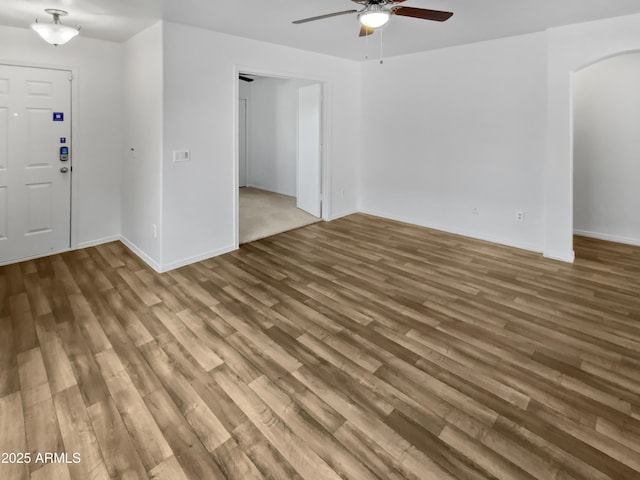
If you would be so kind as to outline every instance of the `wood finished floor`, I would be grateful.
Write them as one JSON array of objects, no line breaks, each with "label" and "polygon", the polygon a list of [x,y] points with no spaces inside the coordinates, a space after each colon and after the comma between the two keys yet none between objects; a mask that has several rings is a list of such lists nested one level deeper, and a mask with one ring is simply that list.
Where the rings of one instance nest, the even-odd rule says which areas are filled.
[{"label": "wood finished floor", "polygon": [[[280,479],[284,480],[377,479],[640,479],[640,249],[577,237],[575,265],[543,259],[539,255],[363,215],[355,215],[329,223],[321,223],[245,245],[238,251],[162,275],[154,273],[118,242],[0,268],[0,452],[30,452],[32,464],[0,464],[0,479]],[[37,453],[80,453],[80,464],[35,463]]]}]

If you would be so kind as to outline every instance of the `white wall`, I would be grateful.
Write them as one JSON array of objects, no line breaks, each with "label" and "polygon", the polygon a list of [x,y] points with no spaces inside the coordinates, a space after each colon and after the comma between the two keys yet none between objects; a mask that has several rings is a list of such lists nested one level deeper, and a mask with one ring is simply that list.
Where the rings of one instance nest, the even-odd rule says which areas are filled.
[{"label": "white wall", "polygon": [[[383,64],[369,62],[364,65],[362,86],[363,104],[363,121],[361,177],[361,209],[370,213],[541,252],[543,245],[544,210],[543,200],[546,129],[546,44],[544,32],[386,59]],[[515,222],[516,211],[525,211],[525,222]]]},{"label": "white wall", "polygon": [[[237,128],[238,70],[259,73],[328,81],[328,111],[329,125],[327,151],[327,175],[330,186],[327,202],[329,219],[354,211],[357,205],[356,174],[359,146],[353,139],[358,138],[360,67],[354,62],[172,23],[164,23],[164,130],[163,219],[164,231],[163,268],[172,268],[236,248],[237,178],[235,132]],[[173,149],[190,148],[191,158],[190,162],[174,163],[171,159]]]},{"label": "white wall", "polygon": [[[124,77],[126,108],[124,121],[121,125],[125,131],[125,146],[121,153],[125,160],[122,181],[122,235],[125,243],[158,270],[162,268],[162,196],[163,88],[163,26],[160,22],[128,40],[124,45],[125,55],[125,72]],[[157,229],[157,235],[154,239],[154,224]]]},{"label": "white wall", "polygon": [[116,238],[120,235],[122,156],[122,123],[124,119],[122,72],[123,49],[121,44],[90,39],[81,35],[66,45],[55,48],[47,44],[31,30],[0,26],[0,63],[71,68],[77,72],[74,88],[73,147],[72,156],[73,160],[72,247],[80,247]]},{"label": "white wall", "polygon": [[290,196],[296,196],[297,170],[298,88],[317,82],[312,81],[276,78],[261,78],[251,83],[251,100],[249,106],[249,130],[248,185],[258,188]]},{"label": "white wall", "polygon": [[640,53],[617,56],[594,64],[576,73],[574,81],[574,231],[579,234],[640,245],[640,214],[638,210],[640,203],[640,143],[638,139],[638,127],[640,123]]}]

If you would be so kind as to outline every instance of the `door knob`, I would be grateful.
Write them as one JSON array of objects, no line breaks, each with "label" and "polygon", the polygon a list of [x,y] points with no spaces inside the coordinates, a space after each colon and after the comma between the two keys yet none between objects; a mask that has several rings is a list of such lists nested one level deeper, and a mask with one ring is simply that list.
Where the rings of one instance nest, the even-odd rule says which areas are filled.
[{"label": "door knob", "polygon": [[69,169],[68,167],[61,167],[60,170],[60,172],[65,173],[66,173],[70,170]]}]

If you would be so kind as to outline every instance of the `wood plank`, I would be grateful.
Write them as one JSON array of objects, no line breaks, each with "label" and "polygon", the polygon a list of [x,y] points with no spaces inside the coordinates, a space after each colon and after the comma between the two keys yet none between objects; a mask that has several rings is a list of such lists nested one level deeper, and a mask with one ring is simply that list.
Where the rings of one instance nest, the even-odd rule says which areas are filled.
[{"label": "wood plank", "polygon": [[293,433],[305,439],[307,444],[337,473],[343,478],[352,479],[375,479],[376,475],[363,464],[355,458],[318,423],[266,377],[262,376],[252,382],[249,386],[278,416]]},{"label": "wood plank", "polygon": [[269,478],[275,480],[301,480],[302,478],[291,465],[255,426],[251,421],[247,421],[240,425],[232,432],[234,439],[256,466],[265,478]]},{"label": "wood plank", "polygon": [[10,317],[0,318],[0,330],[2,333],[0,336],[0,398],[19,391],[19,380],[15,346],[13,339],[13,331],[12,320]]},{"label": "wood plank", "polygon": [[204,370],[209,371],[223,363],[223,361],[212,351],[182,323],[179,316],[166,309],[158,307],[152,310],[156,316],[179,342],[185,347],[198,362]]},{"label": "wood plank", "polygon": [[[34,348],[19,355],[18,360],[26,435],[27,449],[35,459],[38,453],[63,452],[63,444],[55,409],[42,356],[39,348]],[[43,464],[35,461],[28,466],[33,476],[34,471],[41,468]]]},{"label": "wood plank", "polygon": [[103,377],[99,374],[99,370],[91,351],[90,351],[85,338],[76,324],[72,324],[68,322],[63,322],[58,325],[57,330],[74,374],[76,381],[87,407],[99,402],[104,401],[108,396],[108,392]]},{"label": "wood plank", "polygon": [[49,463],[32,472],[30,478],[32,480],[72,480],[69,472],[69,468],[66,464],[54,463]]},{"label": "wood plank", "polygon": [[146,359],[158,375],[171,398],[207,450],[211,453],[230,438],[230,434],[194,388],[173,364],[168,356],[161,347],[153,342],[143,346],[142,349]]},{"label": "wood plank", "polygon": [[351,423],[364,432],[390,455],[413,475],[425,475],[431,478],[454,480],[453,476],[449,474],[426,455],[419,451],[391,429],[378,418],[357,407],[342,393],[328,386],[305,367],[295,371],[293,375],[335,409],[343,414]]},{"label": "wood plank", "polygon": [[[26,293],[21,293],[10,297],[3,301],[8,312],[5,314],[12,319],[14,338],[14,350],[18,353],[34,348],[38,343],[34,320]],[[4,317],[0,314],[0,318]]]},{"label": "wood plank", "polygon": [[48,378],[50,383],[51,393],[55,394],[78,384],[61,340],[58,334],[56,323],[52,315],[39,316],[36,320],[36,329],[43,359],[46,369]]},{"label": "wood plank", "polygon": [[212,459],[204,445],[198,439],[167,393],[162,390],[158,390],[145,397],[145,402],[153,416],[156,420],[176,456],[185,475],[191,480],[207,479],[216,480],[224,480],[224,475],[216,463]]},{"label": "wood plank", "polygon": [[[20,391],[0,397],[0,434],[0,453],[5,454],[23,454],[27,452],[24,418]],[[29,470],[28,465],[23,456],[20,458],[13,458],[7,457],[5,462],[0,462],[0,478],[20,480],[29,479]]]},{"label": "wood plank", "polygon": [[211,372],[212,377],[243,411],[255,426],[303,478],[322,478],[328,480],[339,480],[339,475],[332,469],[316,454],[312,450],[305,448],[299,438],[285,425],[278,418],[250,388],[242,383],[237,376],[223,366]]},{"label": "wood plank", "polygon": [[213,452],[213,456],[217,463],[220,467],[226,479],[231,480],[260,480],[265,478],[233,438],[231,438]]},{"label": "wood plank", "polygon": [[143,479],[147,477],[145,469],[136,451],[135,447],[120,415],[113,402],[109,397],[88,407],[87,412],[108,471],[111,477],[126,480]]},{"label": "wood plank", "polygon": [[168,343],[163,346],[163,349],[175,364],[184,377],[194,389],[197,394],[215,415],[226,431],[230,432],[238,426],[246,421],[246,417],[243,413],[228,396],[211,378],[207,373],[197,368],[196,362],[188,354],[183,348],[176,343]]},{"label": "wood plank", "polygon": [[80,390],[76,385],[55,393],[53,398],[65,449],[63,453],[67,454],[70,459],[75,455],[80,455],[79,463],[69,464],[70,477],[74,480],[86,479],[109,480],[110,476],[105,464],[85,407]]},{"label": "wood plank", "polygon": [[149,480],[189,480],[175,456],[173,456],[154,467],[149,473]]},{"label": "wood plank", "polygon": [[133,441],[139,456],[148,472],[165,459],[173,455],[172,451],[151,414],[147,408],[143,399],[124,369],[120,363],[120,369],[114,361],[118,361],[117,357],[108,355],[104,352],[98,360],[111,396]]}]

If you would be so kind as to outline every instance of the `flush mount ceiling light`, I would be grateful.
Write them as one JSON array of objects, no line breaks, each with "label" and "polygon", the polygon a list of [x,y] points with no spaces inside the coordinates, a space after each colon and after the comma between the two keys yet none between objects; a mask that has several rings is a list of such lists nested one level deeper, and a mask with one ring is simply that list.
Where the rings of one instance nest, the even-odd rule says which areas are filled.
[{"label": "flush mount ceiling light", "polygon": [[363,26],[374,29],[384,26],[389,21],[391,13],[390,11],[379,4],[370,4],[363,11],[358,14],[358,20]]},{"label": "flush mount ceiling light", "polygon": [[31,24],[31,28],[41,36],[46,41],[50,44],[55,46],[62,45],[66,43],[79,34],[80,26],[74,27],[63,25],[60,21],[60,17],[67,15],[66,11],[55,9],[45,9],[45,12],[53,16],[53,23],[38,23],[37,18],[35,23]]}]

